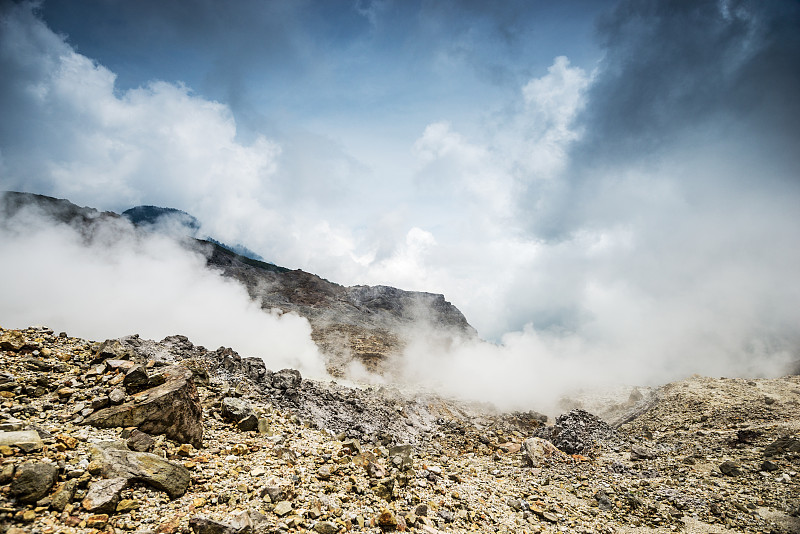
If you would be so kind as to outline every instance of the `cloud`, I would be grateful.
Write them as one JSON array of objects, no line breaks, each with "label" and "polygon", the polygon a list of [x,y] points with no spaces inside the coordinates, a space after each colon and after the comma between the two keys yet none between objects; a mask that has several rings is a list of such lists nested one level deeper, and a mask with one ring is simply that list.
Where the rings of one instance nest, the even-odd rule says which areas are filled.
[{"label": "cloud", "polygon": [[[433,375],[467,391],[492,390],[478,363],[492,361],[491,377],[510,387],[492,389],[500,400],[536,401],[533,391],[555,392],[581,380],[665,381],[695,372],[715,374],[777,373],[798,356],[798,213],[798,48],[796,2],[650,2],[625,0],[599,22],[600,63],[580,62],[565,52],[522,59],[532,42],[502,7],[497,14],[470,3],[426,4],[417,10],[393,2],[362,15],[354,8],[341,15],[359,31],[329,42],[336,51],[321,54],[318,40],[299,36],[287,58],[321,70],[281,79],[303,109],[321,118],[265,136],[255,129],[243,136],[235,105],[210,100],[185,85],[155,81],[133,88],[119,84],[112,70],[89,59],[47,28],[26,4],[4,8],[0,36],[0,83],[0,185],[33,190],[108,209],[142,202],[178,207],[198,217],[217,238],[245,244],[271,261],[312,271],[344,284],[368,283],[445,293],[484,335],[502,346],[460,344],[443,348],[420,337],[409,351],[409,361],[430,363]],[[181,43],[192,43],[208,28],[212,44],[227,34],[209,22],[210,10],[196,26],[187,23]],[[310,86],[330,87],[326,103],[307,98]],[[276,2],[292,12],[282,18],[291,29],[304,13]],[[374,57],[390,58],[367,76],[362,72]],[[337,82],[344,78],[357,89],[344,96]],[[325,112],[338,108],[335,125]],[[384,129],[403,133],[382,139]],[[333,143],[339,132],[357,132]],[[480,74],[465,75],[465,64]]]},{"label": "cloud", "polygon": [[251,300],[243,286],[206,267],[206,257],[182,248],[173,238],[157,233],[135,231],[125,219],[108,220],[95,225],[90,233],[55,221],[39,209],[26,208],[11,218],[0,221],[0,254],[7,259],[0,266],[0,279],[14,282],[3,286],[0,302],[0,323],[7,328],[42,324],[78,336],[97,340],[137,333],[143,337],[157,340],[173,334],[182,334],[212,350],[222,346],[232,347],[242,355],[262,357],[270,369],[295,368],[312,377],[323,378],[327,376],[322,358],[310,337],[311,329],[307,321],[293,314],[280,314],[263,311],[257,303]]},{"label": "cloud", "polygon": [[615,157],[645,156],[665,143],[678,143],[695,129],[723,125],[735,127],[740,120],[754,127],[772,143],[777,136],[797,139],[796,120],[800,114],[800,106],[794,97],[800,78],[795,67],[800,54],[795,33],[800,22],[800,9],[796,2],[784,1],[765,3],[739,0],[663,3],[625,0],[600,21],[599,34],[606,53],[600,68],[602,73],[590,89],[591,107],[587,108],[584,118],[589,134],[585,142],[596,150],[581,149],[594,159],[602,158],[603,153]]},{"label": "cloud", "polygon": [[0,41],[0,71],[7,73],[0,82],[4,120],[0,126],[0,148],[3,162],[0,188],[29,191],[63,197],[79,203],[119,211],[140,203],[176,207],[197,216],[205,225],[202,231],[224,241],[243,243],[275,261],[294,266],[305,265],[309,255],[305,246],[321,245],[314,228],[325,222],[305,216],[306,211],[315,212],[318,201],[328,201],[343,189],[330,179],[330,187],[311,184],[298,189],[304,177],[326,171],[331,178],[340,162],[347,173],[358,165],[343,159],[318,139],[299,139],[309,151],[317,147],[318,158],[299,153],[291,139],[288,144],[291,155],[287,160],[281,145],[260,135],[246,143],[239,141],[233,115],[226,105],[199,97],[186,86],[153,80],[145,86],[119,91],[114,73],[73,50],[62,38],[54,35],[25,3],[4,8]]}]

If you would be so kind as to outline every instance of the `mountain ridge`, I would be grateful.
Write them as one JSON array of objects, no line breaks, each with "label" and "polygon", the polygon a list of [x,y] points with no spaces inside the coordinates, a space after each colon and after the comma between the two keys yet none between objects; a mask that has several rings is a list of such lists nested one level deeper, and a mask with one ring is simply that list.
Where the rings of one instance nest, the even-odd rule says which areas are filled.
[{"label": "mountain ridge", "polygon": [[[404,290],[384,285],[370,286],[364,285],[344,286],[299,269],[290,269],[244,255],[214,239],[202,239],[192,236],[200,228],[200,222],[190,214],[177,209],[152,206],[139,206],[118,214],[75,205],[68,200],[28,193],[6,192],[0,204],[0,214],[8,220],[28,205],[38,207],[58,221],[73,226],[85,235],[90,234],[94,226],[110,221],[129,220],[134,227],[157,232],[162,225],[183,247],[205,256],[207,266],[242,284],[252,299],[266,311],[278,309],[282,313],[295,313],[307,319],[311,326],[313,339],[325,358],[327,371],[334,376],[344,376],[349,365],[356,360],[369,371],[379,374],[390,373],[412,335],[422,329],[446,340],[458,337],[477,338],[477,333],[461,312],[441,294]],[[160,224],[165,216],[173,217],[176,225]],[[174,232],[183,226],[188,234],[182,237]]]}]

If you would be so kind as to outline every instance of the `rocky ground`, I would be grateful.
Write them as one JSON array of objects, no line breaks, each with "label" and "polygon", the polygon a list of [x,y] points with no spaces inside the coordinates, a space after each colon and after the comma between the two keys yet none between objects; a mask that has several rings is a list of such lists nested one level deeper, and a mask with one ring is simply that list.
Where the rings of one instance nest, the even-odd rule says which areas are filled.
[{"label": "rocky ground", "polygon": [[0,331],[0,533],[100,532],[215,533],[388,531],[433,532],[799,532],[800,376],[752,380],[695,377],[654,390],[632,389],[629,398],[603,412],[612,425],[579,408],[549,420],[535,412],[497,414],[490,406],[465,404],[431,395],[413,395],[386,388],[353,388],[303,379],[295,370],[268,371],[260,359],[243,358],[229,349],[206,350],[177,335],[156,343],[133,336],[97,343],[38,328]]}]

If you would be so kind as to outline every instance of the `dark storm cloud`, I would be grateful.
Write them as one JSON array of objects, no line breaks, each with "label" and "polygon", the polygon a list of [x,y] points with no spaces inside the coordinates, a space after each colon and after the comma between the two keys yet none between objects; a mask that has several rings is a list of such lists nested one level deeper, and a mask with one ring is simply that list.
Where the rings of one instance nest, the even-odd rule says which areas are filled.
[{"label": "dark storm cloud", "polygon": [[[541,238],[557,241],[568,238],[580,228],[628,222],[629,204],[639,203],[638,193],[623,184],[625,174],[662,164],[671,165],[673,173],[668,179],[680,194],[692,199],[715,191],[719,200],[740,197],[748,190],[770,188],[779,191],[796,181],[800,158],[800,66],[800,3],[787,0],[763,2],[703,0],[660,2],[648,0],[625,0],[598,21],[598,39],[605,52],[585,97],[585,105],[576,120],[584,135],[570,149],[570,168],[561,181],[530,184],[525,201],[531,215],[531,229]],[[718,159],[713,167],[698,164],[688,171],[675,168],[676,162],[699,157]],[[667,181],[662,179],[650,182],[654,189]]]},{"label": "dark storm cloud", "polygon": [[800,112],[800,16],[800,3],[793,0],[759,1],[725,0],[693,0],[669,2],[626,0],[599,22],[599,36],[606,53],[599,75],[588,96],[590,103],[586,116],[587,134],[584,145],[576,149],[593,148],[587,155],[595,159],[602,153],[623,157],[655,150],[682,137],[689,130],[715,121],[740,120],[751,124],[759,135],[790,136],[795,143],[798,139]]}]

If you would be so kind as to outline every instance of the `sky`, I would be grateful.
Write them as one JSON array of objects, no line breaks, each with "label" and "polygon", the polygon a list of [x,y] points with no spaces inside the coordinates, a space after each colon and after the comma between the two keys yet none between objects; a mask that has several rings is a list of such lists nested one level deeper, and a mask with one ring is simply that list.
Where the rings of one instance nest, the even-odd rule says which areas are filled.
[{"label": "sky", "polygon": [[552,360],[615,362],[613,370],[638,366],[667,376],[682,372],[770,372],[800,356],[800,105],[800,3],[791,0],[591,1],[306,1],[174,2],[109,0],[5,2],[0,7],[0,189],[30,191],[116,212],[141,204],[175,207],[195,215],[214,238],[244,245],[276,264],[303,269],[344,285],[377,284],[445,294],[486,340],[519,348],[508,360],[512,366],[538,350]]}]

